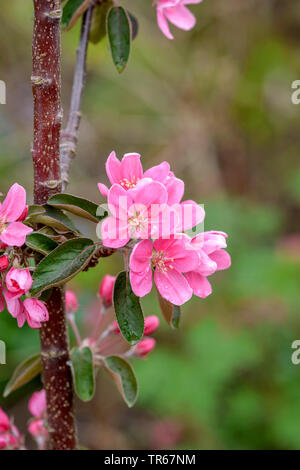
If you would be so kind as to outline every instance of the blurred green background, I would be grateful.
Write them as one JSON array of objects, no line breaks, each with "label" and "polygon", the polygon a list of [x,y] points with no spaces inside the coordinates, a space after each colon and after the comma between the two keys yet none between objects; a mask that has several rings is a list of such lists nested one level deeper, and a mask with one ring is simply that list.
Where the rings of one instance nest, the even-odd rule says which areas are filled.
[{"label": "blurred green background", "polygon": [[[99,373],[96,396],[90,404],[76,403],[81,444],[94,449],[184,448],[203,449],[300,449],[300,367],[291,363],[291,343],[300,337],[300,132],[300,107],[291,103],[291,83],[300,77],[300,4],[294,0],[208,0],[190,7],[197,17],[197,26],[190,32],[175,31],[175,41],[168,41],[156,27],[155,13],[150,0],[121,2],[139,19],[140,31],[133,45],[130,61],[125,72],[119,77],[112,64],[105,39],[99,46],[91,45],[88,56],[88,74],[82,107],[83,113],[77,157],[73,165],[69,192],[102,202],[96,183],[106,181],[104,164],[111,149],[116,150],[118,156],[130,151],[141,152],[144,169],[168,159],[176,175],[186,181],[186,196],[206,205],[205,229],[219,229],[227,232],[232,263],[230,270],[212,276],[213,294],[205,300],[195,298],[184,307],[180,331],[171,330],[162,322],[156,335],[157,347],[146,360],[135,360],[134,364],[140,384],[140,396],[134,409],[128,411],[106,374]],[[0,77],[7,84],[7,105],[0,105],[0,182],[4,194],[15,180],[25,186],[30,200],[32,193],[32,167],[30,149],[32,134],[31,56],[32,4],[28,1],[1,2]],[[1,391],[18,362],[39,348],[38,333],[25,327],[19,331],[14,320],[4,311],[0,316],[0,338],[7,343],[7,366],[0,365],[0,387]],[[100,280],[105,273],[116,274],[121,266],[121,259],[116,255],[99,263],[98,267],[80,275],[72,284],[80,299],[80,315],[83,320],[90,304],[95,298]],[[63,103],[67,114],[79,28],[77,24],[71,32],[63,34]],[[0,405],[15,416],[15,420],[24,433],[29,414],[24,407],[31,392],[41,386],[37,380],[5,400],[0,397]],[[154,294],[143,299],[145,314],[159,314]]]}]

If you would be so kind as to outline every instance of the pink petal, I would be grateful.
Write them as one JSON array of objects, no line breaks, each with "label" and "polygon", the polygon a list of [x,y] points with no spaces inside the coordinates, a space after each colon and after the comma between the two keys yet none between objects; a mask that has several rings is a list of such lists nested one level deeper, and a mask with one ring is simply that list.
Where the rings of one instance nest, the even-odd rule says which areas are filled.
[{"label": "pink petal", "polygon": [[168,270],[167,272],[163,273],[155,269],[154,277],[155,283],[162,297],[170,302],[175,305],[182,305],[190,299],[192,295],[192,290],[187,281],[182,274],[178,273],[175,269],[173,270]]},{"label": "pink petal", "polygon": [[31,396],[31,397],[28,403],[28,408],[30,412],[33,416],[37,418],[41,418],[46,411],[46,394],[45,390],[40,390],[42,391],[36,392]]},{"label": "pink petal", "polygon": [[5,306],[5,301],[2,293],[0,291],[0,312],[2,312],[4,310]]},{"label": "pink petal", "polygon": [[120,219],[127,220],[127,214],[129,209],[133,203],[132,197],[130,195],[130,191],[127,191],[118,184],[113,184],[108,193],[108,201],[109,209],[113,215]]},{"label": "pink petal", "polygon": [[212,289],[210,284],[206,277],[203,276],[198,273],[194,272],[189,272],[184,274],[189,284],[193,290],[194,295],[199,296],[197,297],[205,298],[212,293]]},{"label": "pink petal", "polygon": [[129,235],[128,227],[127,223],[123,222],[118,219],[114,217],[108,217],[102,222],[101,227],[101,234],[103,245],[108,247],[115,248],[119,248],[125,246],[128,242],[130,238]]},{"label": "pink petal", "polygon": [[22,214],[25,208],[26,204],[26,192],[24,188],[16,183],[9,190],[0,210],[0,216],[5,218],[5,222],[13,222],[17,220]]},{"label": "pink petal", "polygon": [[26,298],[23,303],[25,310],[26,316],[28,322],[28,316],[34,322],[44,322],[49,320],[49,314],[47,309],[44,303],[41,301],[37,299],[33,298]]},{"label": "pink petal", "polygon": [[123,156],[120,169],[121,180],[125,179],[129,182],[136,183],[143,177],[143,170],[142,165],[140,161],[140,155],[137,153],[128,153]]},{"label": "pink petal", "polygon": [[26,237],[28,234],[32,232],[32,229],[20,222],[13,222],[7,226],[0,236],[1,241],[5,243],[9,246],[15,246],[19,247],[23,245],[25,243]]},{"label": "pink petal", "polygon": [[160,164],[149,169],[144,173],[144,178],[150,178],[154,180],[159,182],[164,183],[168,175],[170,170],[170,166],[168,162],[165,161]]},{"label": "pink petal", "polygon": [[23,327],[24,324],[26,319],[26,315],[23,307],[22,309],[17,317],[17,323],[19,328]]},{"label": "pink petal", "polygon": [[[204,237],[203,250],[208,254],[210,254],[219,249],[226,248],[227,246],[226,240],[227,236],[228,235],[223,232],[216,232],[211,231],[209,232],[204,232]],[[195,237],[195,242],[197,241],[197,237]]]},{"label": "pink petal", "polygon": [[157,20],[158,26],[163,33],[167,38],[171,40],[174,39],[174,38],[170,31],[169,26],[166,19],[164,14],[163,11],[158,8],[157,9]]},{"label": "pink petal", "polygon": [[182,272],[187,272],[191,270],[193,270],[197,268],[199,264],[199,257],[197,252],[192,250],[186,250],[179,252],[175,257],[174,255],[174,260],[171,264],[177,271]]},{"label": "pink petal", "polygon": [[134,203],[143,205],[147,208],[149,208],[153,205],[163,204],[167,202],[167,193],[164,185],[158,181],[154,181],[148,178],[140,180],[136,187],[128,191],[130,195],[134,201]]},{"label": "pink petal", "polygon": [[202,206],[198,205],[195,201],[187,200],[180,203],[179,207],[180,223],[179,227],[179,231],[185,231],[195,227],[203,221],[205,217],[205,212]]},{"label": "pink petal", "polygon": [[164,9],[165,15],[168,20],[173,24],[179,28],[185,30],[189,30],[193,28],[196,22],[195,16],[183,5],[177,5],[177,6]]},{"label": "pink petal", "polygon": [[152,248],[153,246],[151,240],[143,240],[135,245],[132,251],[130,258],[130,264],[129,262],[130,269],[138,273],[145,271],[149,268],[152,255]]},{"label": "pink petal", "polygon": [[175,204],[180,202],[183,196],[184,192],[184,182],[181,180],[175,177],[171,177],[170,179],[169,177],[165,183],[165,186],[167,190],[168,196],[168,204],[171,205]]},{"label": "pink petal", "polygon": [[145,271],[137,273],[133,271],[130,271],[130,281],[132,288],[132,289],[136,296],[141,297],[145,296],[146,295],[151,291],[152,287],[152,271],[151,266],[148,266],[148,267]]},{"label": "pink petal", "polygon": [[2,433],[7,432],[10,428],[10,421],[8,417],[4,411],[0,408],[0,433]]},{"label": "pink petal", "polygon": [[211,254],[210,253],[210,257],[217,265],[217,270],[224,270],[230,267],[231,265],[231,258],[229,254],[224,250],[218,250]]},{"label": "pink petal", "polygon": [[108,193],[109,190],[107,186],[101,183],[97,183],[99,184],[97,185],[100,192],[104,197],[107,197]]},{"label": "pink petal", "polygon": [[198,268],[196,271],[200,274],[204,276],[208,276],[212,274],[217,271],[217,266],[216,262],[212,260],[210,256],[209,256],[202,250],[198,251],[198,252],[200,260]]},{"label": "pink petal", "polygon": [[34,321],[30,316],[31,315],[28,315],[25,311],[27,322],[30,328],[34,329],[38,329],[41,328],[42,325],[41,322]]},{"label": "pink petal", "polygon": [[107,175],[112,185],[115,183],[119,183],[121,179],[121,175],[120,171],[121,165],[120,161],[118,160],[114,151],[112,151],[109,156],[106,163],[106,169]]}]

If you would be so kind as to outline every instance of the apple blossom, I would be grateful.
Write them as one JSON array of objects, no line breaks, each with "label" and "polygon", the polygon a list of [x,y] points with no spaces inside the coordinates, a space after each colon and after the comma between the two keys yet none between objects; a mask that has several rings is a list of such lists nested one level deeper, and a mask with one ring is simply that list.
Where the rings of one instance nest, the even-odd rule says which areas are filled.
[{"label": "apple blossom", "polygon": [[143,240],[134,246],[130,259],[130,279],[133,291],[137,296],[142,297],[150,292],[152,288],[152,268],[154,268],[154,280],[158,290],[163,298],[176,305],[181,305],[190,299],[192,295],[192,289],[185,278],[182,273],[194,270],[198,266],[199,260],[198,254],[195,250],[191,250],[187,245],[186,237],[182,236],[181,238],[177,239],[172,238],[168,239],[158,239],[153,242],[149,240]]},{"label": "apple blossom", "polygon": [[32,285],[32,278],[29,269],[17,269],[12,266],[5,278],[6,282],[6,286],[8,291],[7,295],[11,298],[17,298],[23,295],[28,291],[29,291]]},{"label": "apple blossom", "polygon": [[49,436],[48,431],[45,426],[46,414],[46,393],[44,389],[42,389],[32,395],[28,403],[28,408],[33,417],[33,419],[29,422],[28,429],[29,432],[33,437],[36,441],[39,449],[43,451],[46,447],[46,442]]},{"label": "apple blossom", "polygon": [[28,323],[31,328],[40,328],[42,322],[45,322],[49,320],[49,314],[47,309],[44,303],[38,299],[32,298],[28,298],[23,301],[24,308],[24,312]]},{"label": "apple blossom", "polygon": [[131,354],[133,356],[140,357],[144,357],[147,355],[155,348],[156,342],[154,338],[144,338],[136,345],[134,347]]},{"label": "apple blossom", "polygon": [[28,227],[21,222],[17,221],[22,217],[26,208],[26,192],[24,188],[16,183],[15,183],[8,192],[4,202],[0,206],[0,240],[9,246],[15,246],[19,247],[23,245],[28,234],[32,232],[32,229]]},{"label": "apple blossom", "polygon": [[156,6],[157,18],[157,22],[159,27],[165,36],[169,39],[175,39],[171,33],[169,28],[168,21],[177,27],[184,30],[188,30],[192,29],[195,25],[196,21],[195,16],[187,9],[185,5],[192,4],[196,4],[201,2],[203,0],[158,0],[154,3]]},{"label": "apple blossom", "polygon": [[1,256],[0,257],[0,271],[4,271],[8,268],[9,264],[10,264],[9,259],[7,255],[3,255]]}]

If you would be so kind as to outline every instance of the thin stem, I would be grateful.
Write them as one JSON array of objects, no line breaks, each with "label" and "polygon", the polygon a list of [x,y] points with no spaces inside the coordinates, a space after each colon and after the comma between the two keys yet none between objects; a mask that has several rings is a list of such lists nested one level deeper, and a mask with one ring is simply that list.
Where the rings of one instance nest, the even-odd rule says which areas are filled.
[{"label": "thin stem", "polygon": [[82,342],[80,334],[75,320],[74,314],[69,314],[67,315],[68,321],[72,329],[76,339],[78,346],[80,346]]},{"label": "thin stem", "polygon": [[69,181],[69,174],[72,161],[76,154],[76,149],[78,138],[78,133],[81,117],[81,102],[86,72],[86,63],[88,43],[92,16],[96,1],[93,1],[83,16],[79,44],[77,51],[77,56],[73,82],[69,114],[66,127],[61,134],[60,154],[62,183],[62,191],[66,191],[65,190]]},{"label": "thin stem", "polygon": [[[61,0],[34,0],[34,29],[32,49],[33,64],[32,83],[34,103],[34,138],[32,151],[34,170],[34,200],[36,204],[44,204],[53,193],[61,192],[61,180],[59,150],[60,132],[62,115],[60,94],[61,90],[60,61],[61,54],[60,37]],[[47,421],[50,437],[50,446],[51,450],[76,449],[76,434],[73,410],[73,391],[66,323],[65,313],[64,290],[60,288],[54,288],[47,302],[47,306],[49,313],[49,321],[44,323],[40,331],[41,353],[43,372],[43,381],[46,392],[47,404]]]}]

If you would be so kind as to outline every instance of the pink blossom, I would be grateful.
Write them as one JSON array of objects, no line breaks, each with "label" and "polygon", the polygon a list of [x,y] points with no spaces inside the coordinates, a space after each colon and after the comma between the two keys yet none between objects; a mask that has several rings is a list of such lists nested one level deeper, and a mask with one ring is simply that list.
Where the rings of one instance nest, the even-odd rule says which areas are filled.
[{"label": "pink blossom", "polygon": [[18,325],[21,328],[24,324],[26,320],[26,315],[24,309],[23,303],[22,302],[19,298],[15,297],[11,298],[11,297],[8,292],[9,291],[4,290],[3,292],[8,312],[14,317],[12,318],[16,318]]},{"label": "pink blossom", "polygon": [[[146,177],[161,182],[165,180],[170,170],[170,166],[167,162],[163,162],[159,165],[153,167],[144,173],[140,159],[140,155],[137,153],[128,153],[124,155],[121,162],[117,158],[114,150],[109,156],[106,163],[106,171],[111,185],[118,184],[125,190],[133,189],[141,179]],[[103,184],[98,182],[98,187],[102,195],[107,196],[109,189]]]},{"label": "pink blossom", "polygon": [[4,255],[0,256],[0,271],[5,271],[8,267],[10,263],[9,259],[7,255]]},{"label": "pink blossom", "polygon": [[107,217],[103,222],[101,228],[103,245],[114,248],[119,248],[126,245],[131,238],[140,239],[146,239],[157,235],[162,229],[162,223],[170,218],[166,213],[170,211],[166,204],[168,196],[164,185],[160,182],[145,178],[138,183],[135,188],[127,192],[118,184],[113,185],[108,194],[108,203],[112,216]]},{"label": "pink blossom", "polygon": [[28,408],[31,414],[36,418],[41,418],[45,415],[46,411],[46,393],[44,389],[40,390],[40,391],[33,393],[28,403]]},{"label": "pink blossom", "polygon": [[107,275],[105,275],[102,280],[99,287],[99,295],[103,302],[104,306],[108,307],[112,305],[113,290],[116,278],[115,276]]},{"label": "pink blossom", "polygon": [[41,419],[37,419],[31,421],[28,426],[28,431],[35,439],[39,440],[40,437],[44,438],[48,438],[49,435],[47,430],[44,425],[44,421]]},{"label": "pink blossom", "polygon": [[0,407],[0,450],[5,449],[17,449],[21,444],[21,437],[19,432],[17,428],[12,423],[4,411]]},{"label": "pink blossom", "polygon": [[17,298],[23,295],[28,291],[29,291],[32,285],[32,278],[29,269],[17,269],[12,266],[6,276],[6,284],[8,292],[8,296],[11,298]]},{"label": "pink blossom", "polygon": [[23,215],[26,208],[26,192],[24,188],[16,183],[10,188],[4,202],[0,206],[0,240],[9,246],[22,246],[25,242],[26,236],[33,230],[22,223],[23,222],[18,222],[19,218]]},{"label": "pink blossom", "polygon": [[195,16],[187,9],[185,5],[190,4],[194,4],[199,3],[203,0],[157,0],[156,4],[157,12],[157,22],[159,27],[165,36],[169,39],[175,39],[171,33],[169,28],[168,21],[177,27],[184,30],[188,30],[192,29],[195,25],[196,21]]},{"label": "pink blossom", "polygon": [[219,270],[223,270],[229,268],[231,264],[230,255],[223,249],[227,247],[226,241],[227,235],[226,233],[217,231],[210,231],[198,235],[191,240],[191,245],[197,252],[199,256],[199,263],[197,268],[185,273],[185,276],[190,286],[193,290],[194,295],[204,298],[211,294],[212,290],[211,285],[207,279],[208,276]]},{"label": "pink blossom", "polygon": [[135,346],[134,347],[132,351],[132,355],[138,357],[144,357],[147,355],[155,348],[156,342],[154,338],[144,338]]},{"label": "pink blossom", "polygon": [[196,269],[199,263],[199,257],[196,250],[191,250],[187,245],[186,236],[179,239],[159,239],[153,242],[149,240],[144,240],[135,245],[130,258],[130,279],[133,291],[137,296],[142,297],[150,292],[152,287],[152,268],[154,268],[154,280],[158,290],[163,298],[175,305],[181,305],[190,299],[192,295],[192,289],[182,273]]},{"label": "pink blossom", "polygon": [[25,299],[23,304],[24,306],[24,312],[28,323],[30,327],[35,329],[41,327],[41,323],[49,320],[49,316],[48,311],[44,303],[38,299],[32,298]]},{"label": "pink blossom", "polygon": [[67,290],[65,294],[66,310],[66,312],[71,314],[75,312],[78,308],[78,301],[76,296],[74,292],[69,290]]}]

